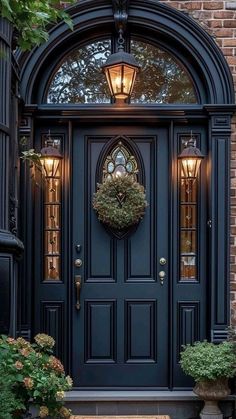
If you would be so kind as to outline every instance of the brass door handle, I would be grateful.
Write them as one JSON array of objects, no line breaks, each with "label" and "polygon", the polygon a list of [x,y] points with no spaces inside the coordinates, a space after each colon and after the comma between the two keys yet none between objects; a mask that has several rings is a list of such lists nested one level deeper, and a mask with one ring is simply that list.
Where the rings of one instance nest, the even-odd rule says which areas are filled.
[{"label": "brass door handle", "polygon": [[82,283],[82,279],[80,275],[76,275],[75,278],[76,294],[76,305],[75,305],[77,310],[80,310],[81,306],[80,301],[80,294]]}]

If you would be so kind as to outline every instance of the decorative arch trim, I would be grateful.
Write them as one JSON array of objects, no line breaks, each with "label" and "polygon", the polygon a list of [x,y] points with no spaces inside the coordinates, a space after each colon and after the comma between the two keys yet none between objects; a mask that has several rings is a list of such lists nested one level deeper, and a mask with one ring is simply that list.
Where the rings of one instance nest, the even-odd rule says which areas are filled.
[{"label": "decorative arch trim", "polygon": [[[133,0],[130,5],[128,25],[132,33],[142,34],[145,27],[145,33],[149,33],[155,39],[178,50],[183,51],[185,57],[189,58],[189,64],[200,77],[205,91],[205,96],[201,102],[215,104],[234,104],[234,90],[231,72],[222,52],[211,36],[200,27],[192,18],[181,12],[153,0]],[[43,76],[47,81],[50,76],[50,64],[63,50],[66,55],[67,50],[81,39],[85,37],[100,35],[110,33],[114,30],[114,24],[111,1],[107,0],[81,0],[78,4],[68,9],[74,23],[74,31],[72,32],[62,23],[57,25],[50,30],[50,37],[47,43],[35,49],[28,54],[19,53],[18,57],[21,65],[22,89],[21,93],[26,104],[35,103],[37,99],[36,91]]]}]

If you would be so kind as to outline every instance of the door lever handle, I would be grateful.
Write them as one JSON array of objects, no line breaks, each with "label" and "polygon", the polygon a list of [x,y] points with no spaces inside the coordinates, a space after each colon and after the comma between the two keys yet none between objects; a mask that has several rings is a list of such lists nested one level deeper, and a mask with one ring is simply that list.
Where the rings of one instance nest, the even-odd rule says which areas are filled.
[{"label": "door lever handle", "polygon": [[75,306],[77,310],[80,310],[81,306],[80,301],[80,294],[82,283],[82,279],[81,275],[76,275],[75,278],[76,295],[76,304]]}]

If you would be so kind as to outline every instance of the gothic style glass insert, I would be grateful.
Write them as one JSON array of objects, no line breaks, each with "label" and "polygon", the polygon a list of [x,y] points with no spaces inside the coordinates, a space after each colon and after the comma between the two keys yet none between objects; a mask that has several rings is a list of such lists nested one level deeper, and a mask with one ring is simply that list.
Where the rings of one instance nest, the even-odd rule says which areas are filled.
[{"label": "gothic style glass insert", "polygon": [[103,180],[110,179],[113,177],[117,177],[127,175],[132,176],[135,181],[137,181],[138,165],[136,160],[134,156],[130,152],[127,147],[123,145],[122,141],[120,141],[114,147],[107,157],[104,164],[103,171]]},{"label": "gothic style glass insert", "polygon": [[[44,261],[44,281],[61,281],[61,202],[62,172],[62,162],[60,161],[55,177],[46,177],[44,188]],[[42,142],[43,146],[51,145],[57,148],[61,149],[61,138],[51,135],[50,136],[50,140],[48,140],[48,135],[43,135]]]},{"label": "gothic style glass insert", "polygon": [[193,83],[187,71],[175,57],[169,53],[151,44],[137,40],[131,40],[131,52],[135,57],[137,61],[141,66],[141,70],[136,79],[131,102],[136,103],[183,104],[190,104],[197,103],[197,99]]},{"label": "gothic style glass insert", "polygon": [[[188,179],[184,177],[180,162],[179,161],[180,169],[180,219],[180,281],[197,281],[197,258],[198,254],[197,245],[198,223],[198,207],[197,194],[198,178],[194,179]],[[181,136],[181,144],[182,150],[189,137]]]},{"label": "gothic style glass insert", "polygon": [[59,67],[50,83],[47,96],[47,103],[99,103],[110,103],[110,95],[108,86],[104,75],[101,70],[101,65],[105,63],[111,52],[111,41],[107,39],[102,40],[85,45],[75,50],[68,54]]}]

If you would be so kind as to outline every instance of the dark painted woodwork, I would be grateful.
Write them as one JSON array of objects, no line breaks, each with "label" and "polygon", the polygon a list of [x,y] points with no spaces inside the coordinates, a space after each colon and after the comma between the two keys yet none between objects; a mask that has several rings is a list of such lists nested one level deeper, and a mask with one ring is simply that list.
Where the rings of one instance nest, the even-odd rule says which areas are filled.
[{"label": "dark painted woodwork", "polygon": [[0,333],[9,334],[15,337],[17,330],[17,285],[18,287],[17,279],[18,275],[17,264],[18,259],[20,258],[23,251],[23,244],[18,238],[11,233],[5,230],[0,230],[0,304],[1,309],[0,314]]},{"label": "dark painted woodwork", "polygon": [[[114,30],[112,3],[107,0],[82,0],[69,10],[75,24],[73,33],[63,24],[51,29],[49,43],[27,54],[18,54],[21,66],[22,84],[22,95],[25,101],[25,116],[21,134],[27,133],[31,143],[39,150],[41,134],[49,129],[55,133],[64,135],[64,150],[63,233],[63,271],[62,282],[58,284],[42,284],[42,225],[41,190],[34,185],[31,193],[26,168],[22,178],[22,221],[28,256],[24,264],[24,292],[22,299],[23,332],[51,331],[61,348],[61,355],[69,369],[73,371],[76,385],[92,388],[101,385],[111,387],[117,384],[115,369],[122,359],[117,356],[121,353],[125,373],[119,384],[124,387],[136,385],[142,379],[140,387],[147,388],[152,381],[154,387],[187,388],[193,383],[181,373],[179,362],[180,345],[206,338],[218,341],[224,340],[229,319],[229,174],[228,170],[230,129],[231,116],[235,110],[232,77],[225,59],[212,38],[188,16],[160,3],[147,0],[133,0],[130,9],[127,35],[152,42],[173,54],[188,68],[197,90],[200,105],[97,105],[44,105],[48,81],[64,54],[84,42],[110,35]],[[129,239],[117,241],[98,223],[95,215],[88,204],[95,189],[96,167],[102,147],[101,139],[106,142],[116,134],[146,135],[152,131],[154,137],[163,130],[163,124],[168,128],[168,146],[166,133],[160,140],[162,156],[168,154],[168,162],[161,161],[160,166],[151,165],[152,171],[163,169],[161,186],[155,191],[159,199],[163,187],[167,194],[162,200],[156,199],[155,211],[162,211],[154,219],[152,231],[143,231],[142,223]],[[208,156],[202,164],[199,193],[199,253],[198,264],[199,280],[195,283],[183,283],[179,282],[178,237],[178,185],[177,158],[181,137],[192,130],[199,138],[201,151]],[[159,286],[157,259],[158,247],[164,245],[168,258],[167,282],[160,291],[165,295],[156,302],[156,291]],[[81,311],[76,313],[74,274],[82,274]],[[80,271],[73,269],[73,260],[80,256],[85,263]],[[133,290],[124,299],[126,304],[119,304],[122,287]],[[157,361],[164,350],[162,375],[156,373]],[[121,273],[124,266],[124,282],[118,292],[114,291]],[[118,333],[123,329],[123,342],[119,344]],[[156,229],[161,216],[166,222]],[[82,243],[81,253],[77,253],[75,246]],[[97,126],[94,133],[84,126]],[[0,128],[6,135],[10,132],[0,124]],[[81,361],[87,372],[81,374]],[[166,234],[165,223],[168,223],[169,234]],[[102,376],[107,377],[105,382],[100,382]],[[141,150],[142,159],[147,151]],[[152,373],[142,373],[145,368]],[[142,264],[142,258],[150,264]],[[160,240],[155,240],[155,231]]]},{"label": "dark painted woodwork", "polygon": [[0,109],[0,283],[0,304],[1,308],[0,315],[0,333],[11,334],[15,336],[17,331],[17,298],[16,294],[17,290],[18,270],[17,261],[23,250],[23,246],[19,239],[12,234],[17,234],[17,202],[18,198],[17,181],[17,155],[18,151],[16,137],[17,139],[17,111],[18,103],[17,99],[18,85],[18,66],[12,54],[11,46],[12,38],[12,26],[8,21],[0,17],[0,74],[1,86]]},{"label": "dark painted woodwork", "polygon": [[[129,9],[129,23],[127,32],[148,40],[163,46],[175,55],[187,67],[194,82],[200,99],[200,103],[213,103],[226,104],[234,103],[234,91],[231,73],[222,52],[211,37],[190,17],[172,8],[158,2],[139,0],[133,0]],[[22,69],[22,94],[26,103],[39,103],[44,101],[46,86],[54,70],[63,56],[65,51],[69,52],[73,48],[81,41],[95,39],[111,33],[114,29],[114,20],[111,2],[107,0],[85,0],[77,3],[70,11],[74,24],[74,31],[70,32],[66,25],[61,24],[51,29],[49,42],[28,54],[21,54],[19,58]]]},{"label": "dark painted woodwork", "polygon": [[[166,273],[165,284],[161,286],[158,274],[160,268],[159,259],[168,255],[168,127],[153,128],[111,127],[93,129],[74,129],[73,164],[73,249],[77,244],[81,245],[81,251],[78,255],[74,250],[74,260],[77,256],[83,260],[83,268],[74,268],[74,274],[82,275],[81,304],[80,312],[75,307],[75,296],[73,300],[73,374],[76,387],[127,387],[131,388],[154,387],[168,387],[167,356],[169,320],[168,313],[168,264],[163,268]],[[114,145],[114,136],[118,142],[120,135],[125,146],[125,136],[134,142],[139,151],[143,164],[148,206],[145,216],[137,228],[128,238],[119,240],[109,234],[98,220],[91,203],[96,186],[96,167],[101,167],[100,160],[104,161],[104,147]]]},{"label": "dark painted woodwork", "polygon": [[64,301],[55,301],[57,302],[49,301],[43,301],[41,305],[41,317],[40,322],[42,329],[46,333],[54,338],[56,343],[55,351],[55,355],[61,359],[65,358],[64,357],[65,351],[65,332],[64,334],[65,328],[65,305]]},{"label": "dark painted woodwork", "polygon": [[211,279],[211,339],[216,342],[223,340],[226,336],[225,330],[230,321],[229,299],[229,288],[230,284],[229,277],[229,250],[230,226],[229,222],[230,188],[229,179],[230,163],[230,142],[231,124],[230,115],[224,115],[214,112],[210,112],[211,118],[209,122],[209,146],[212,165],[210,188],[211,193],[209,197],[210,203],[210,234],[212,246],[211,249],[211,257],[214,262],[211,267],[210,275]]}]

